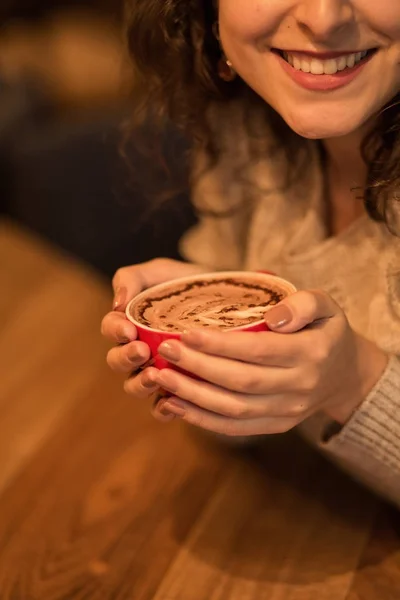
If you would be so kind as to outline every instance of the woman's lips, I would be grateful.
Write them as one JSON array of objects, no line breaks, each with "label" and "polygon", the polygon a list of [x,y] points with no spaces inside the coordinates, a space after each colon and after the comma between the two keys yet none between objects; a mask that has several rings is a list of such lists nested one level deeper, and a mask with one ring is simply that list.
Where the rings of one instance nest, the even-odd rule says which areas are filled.
[{"label": "woman's lips", "polygon": [[[314,51],[296,50],[273,49],[273,51],[281,54],[288,53],[298,55],[302,55],[323,60],[331,59],[358,53],[359,52],[364,52],[359,50],[343,51],[319,52]],[[375,49],[371,48],[364,51],[369,52]]]},{"label": "woman's lips", "polygon": [[[345,86],[352,82],[361,72],[364,67],[375,56],[376,52],[370,53],[358,63],[351,67],[346,68],[333,74],[319,74],[307,73],[301,70],[295,68],[277,51],[273,52],[283,69],[291,78],[296,83],[307,90],[316,91],[331,91]],[[295,54],[302,56],[307,56],[311,59],[312,57],[322,60],[336,59],[356,53],[357,52],[349,53],[327,53],[321,54],[300,52]]]}]

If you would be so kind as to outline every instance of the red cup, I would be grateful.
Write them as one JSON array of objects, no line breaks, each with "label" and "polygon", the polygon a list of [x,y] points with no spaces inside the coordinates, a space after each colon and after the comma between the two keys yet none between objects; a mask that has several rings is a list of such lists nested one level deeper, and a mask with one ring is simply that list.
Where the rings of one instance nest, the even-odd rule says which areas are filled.
[{"label": "red cup", "polygon": [[[190,276],[169,281],[149,288],[144,291],[131,300],[126,309],[126,316],[136,327],[138,334],[138,339],[146,344],[150,347],[152,359],[154,359],[153,366],[158,369],[170,368],[184,373],[183,370],[167,361],[158,354],[158,349],[161,343],[171,339],[181,339],[181,333],[177,332],[169,332],[148,327],[134,319],[131,314],[131,307],[144,299],[148,296],[157,293],[162,292],[172,285],[207,279],[211,279],[216,280],[230,278],[241,278],[251,275],[251,280],[257,283],[270,284],[283,290],[287,296],[296,292],[296,288],[290,282],[268,272],[264,271],[251,273],[247,271],[230,271],[228,272],[216,272]],[[236,331],[249,332],[264,332],[269,330],[264,319],[252,323],[239,327],[228,329],[223,331],[230,332]]]}]

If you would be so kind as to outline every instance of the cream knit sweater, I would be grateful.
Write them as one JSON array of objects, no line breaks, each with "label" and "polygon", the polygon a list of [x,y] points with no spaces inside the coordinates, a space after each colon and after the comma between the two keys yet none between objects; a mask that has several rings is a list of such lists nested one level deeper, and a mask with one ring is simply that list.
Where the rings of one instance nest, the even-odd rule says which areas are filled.
[{"label": "cream knit sweater", "polygon": [[[329,433],[332,424],[322,415],[312,417],[299,427],[300,432],[313,444],[357,479],[400,506],[400,359],[400,240],[391,235],[384,225],[373,222],[367,215],[361,217],[337,237],[328,237],[324,218],[325,208],[320,162],[315,151],[310,165],[301,182],[284,191],[283,176],[284,162],[282,156],[267,157],[246,171],[247,183],[243,181],[242,165],[248,151],[244,134],[226,141],[224,157],[215,168],[206,171],[193,188],[193,203],[219,210],[226,210],[240,202],[245,204],[247,210],[235,211],[225,218],[203,217],[198,225],[185,235],[181,243],[182,254],[190,261],[206,265],[211,270],[240,269],[272,271],[290,280],[300,289],[322,289],[329,293],[344,310],[353,328],[387,352],[391,357],[386,371],[359,409],[337,435]],[[241,132],[239,123],[234,133]],[[204,167],[199,160],[198,169]],[[242,139],[238,148],[237,139]],[[249,180],[258,186],[249,185]]]}]

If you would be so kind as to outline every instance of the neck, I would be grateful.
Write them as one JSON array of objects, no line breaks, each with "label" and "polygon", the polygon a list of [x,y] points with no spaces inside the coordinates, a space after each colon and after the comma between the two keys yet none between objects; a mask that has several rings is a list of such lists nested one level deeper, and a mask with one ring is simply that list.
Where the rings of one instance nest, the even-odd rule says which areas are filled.
[{"label": "neck", "polygon": [[328,168],[331,175],[331,183],[336,182],[338,187],[344,187],[348,189],[365,186],[367,178],[367,166],[364,161],[361,154],[361,147],[365,132],[358,130],[342,137],[326,139],[323,143],[328,159]]},{"label": "neck", "polygon": [[324,140],[323,143],[327,156],[326,173],[327,195],[326,216],[328,229],[331,235],[336,235],[346,229],[359,217],[364,214],[365,208],[362,200],[363,192],[367,182],[367,166],[362,158],[361,147],[365,132],[357,131],[343,137]]}]

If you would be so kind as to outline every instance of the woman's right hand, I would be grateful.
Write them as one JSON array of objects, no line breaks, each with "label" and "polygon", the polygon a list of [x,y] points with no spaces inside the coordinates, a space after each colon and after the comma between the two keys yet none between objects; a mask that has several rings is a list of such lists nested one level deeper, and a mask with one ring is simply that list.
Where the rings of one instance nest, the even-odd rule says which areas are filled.
[{"label": "woman's right hand", "polygon": [[144,398],[149,397],[157,391],[158,386],[155,382],[156,369],[151,367],[138,371],[150,358],[150,350],[148,345],[138,340],[136,327],[125,317],[125,309],[130,300],[146,288],[181,277],[203,273],[205,269],[195,265],[168,259],[155,259],[148,262],[119,269],[113,279],[114,298],[113,309],[103,319],[101,329],[103,335],[116,345],[108,352],[107,359],[108,364],[114,371],[128,375],[123,388],[127,393]]}]

